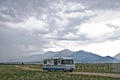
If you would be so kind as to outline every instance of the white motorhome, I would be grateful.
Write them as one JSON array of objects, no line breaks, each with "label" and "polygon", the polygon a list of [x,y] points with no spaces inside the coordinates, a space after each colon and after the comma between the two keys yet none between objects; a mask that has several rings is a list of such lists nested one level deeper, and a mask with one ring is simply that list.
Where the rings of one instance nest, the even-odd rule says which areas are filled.
[{"label": "white motorhome", "polygon": [[75,64],[73,59],[69,57],[61,57],[59,58],[44,59],[43,62],[43,70],[47,70],[51,71],[52,70],[56,71],[59,70],[68,71],[72,72],[75,68]]}]

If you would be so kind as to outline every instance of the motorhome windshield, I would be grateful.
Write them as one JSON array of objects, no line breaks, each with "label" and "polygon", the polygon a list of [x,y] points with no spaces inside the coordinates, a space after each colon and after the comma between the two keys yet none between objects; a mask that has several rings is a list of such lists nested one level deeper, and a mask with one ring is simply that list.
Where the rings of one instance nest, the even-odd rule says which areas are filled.
[{"label": "motorhome windshield", "polygon": [[74,64],[74,61],[71,59],[65,59],[67,60],[63,60],[62,59],[61,64]]}]

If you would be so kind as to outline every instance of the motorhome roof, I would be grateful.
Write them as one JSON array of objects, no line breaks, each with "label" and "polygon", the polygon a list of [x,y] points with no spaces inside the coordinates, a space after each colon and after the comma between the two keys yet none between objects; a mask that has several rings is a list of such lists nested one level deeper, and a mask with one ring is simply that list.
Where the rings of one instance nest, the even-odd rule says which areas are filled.
[{"label": "motorhome roof", "polygon": [[[74,59],[70,57],[54,57],[52,58],[48,58],[51,59]],[[47,60],[49,59],[44,59]]]},{"label": "motorhome roof", "polygon": [[51,59],[72,59],[74,58],[68,57],[54,57]]}]

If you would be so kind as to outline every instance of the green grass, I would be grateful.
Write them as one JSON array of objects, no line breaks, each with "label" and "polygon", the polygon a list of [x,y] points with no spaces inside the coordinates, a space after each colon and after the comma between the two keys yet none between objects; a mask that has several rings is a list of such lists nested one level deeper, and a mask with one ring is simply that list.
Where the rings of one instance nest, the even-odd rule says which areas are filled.
[{"label": "green grass", "polygon": [[[26,70],[19,68],[18,68],[14,66],[18,66],[16,65],[0,65],[0,80],[120,80],[119,78],[102,77],[96,76],[90,76],[75,74],[66,74],[65,72],[59,71],[55,71],[57,72],[53,71],[49,72],[47,71],[41,72],[43,71],[36,71]],[[101,67],[97,67],[94,65],[96,64],[77,64],[76,66],[76,70],[74,71],[89,71],[93,72],[91,71],[98,72],[102,72],[96,69],[96,68],[100,68]],[[19,65],[20,66],[28,67],[38,69],[42,68],[41,65]],[[91,67],[89,66],[93,66],[94,70],[90,70],[86,68],[93,68]],[[104,72],[108,71],[106,69],[108,68],[105,68],[103,72],[106,71]],[[103,66],[100,64],[98,65],[97,63],[96,65],[98,66]]]},{"label": "green grass", "polygon": [[118,63],[113,63],[115,64],[109,63],[102,63],[96,64],[98,63],[94,64],[84,64],[80,63],[82,64],[76,64],[76,71],[85,72],[99,72],[112,73],[120,73],[120,64]]}]

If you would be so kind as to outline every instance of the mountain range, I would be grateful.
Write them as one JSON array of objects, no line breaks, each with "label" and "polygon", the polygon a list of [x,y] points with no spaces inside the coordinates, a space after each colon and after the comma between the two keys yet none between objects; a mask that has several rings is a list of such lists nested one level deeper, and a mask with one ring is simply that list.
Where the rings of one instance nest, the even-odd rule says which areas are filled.
[{"label": "mountain range", "polygon": [[77,51],[71,51],[67,49],[63,49],[65,50],[55,52],[51,51],[46,52],[42,54],[36,54],[31,56],[23,57],[22,57],[15,59],[9,60],[11,61],[15,62],[13,61],[20,62],[40,62],[44,60],[42,59],[57,57],[70,57],[74,59],[76,63],[113,63],[120,62],[120,54],[116,55],[115,57],[111,57],[109,56],[103,57],[99,55],[89,52],[83,50]]}]

